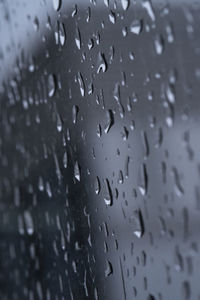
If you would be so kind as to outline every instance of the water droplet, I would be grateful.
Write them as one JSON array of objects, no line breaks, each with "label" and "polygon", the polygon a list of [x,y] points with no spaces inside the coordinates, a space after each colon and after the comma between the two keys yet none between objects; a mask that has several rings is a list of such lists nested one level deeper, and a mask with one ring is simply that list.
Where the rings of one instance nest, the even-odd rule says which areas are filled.
[{"label": "water droplet", "polygon": [[113,273],[113,269],[112,265],[110,261],[106,261],[106,265],[105,276],[107,277],[111,275]]},{"label": "water droplet", "polygon": [[106,120],[107,118],[106,124],[104,128],[105,133],[108,133],[110,129],[114,123],[114,116],[112,110],[108,110],[107,112],[106,110]]},{"label": "water droplet", "polygon": [[50,183],[48,182],[46,182],[46,190],[47,194],[49,197],[50,199],[52,197],[52,193]]},{"label": "water droplet", "polygon": [[152,7],[152,4],[150,0],[143,0],[142,5],[146,10],[147,14],[148,14],[152,21],[153,22],[155,22],[155,15],[154,11]]},{"label": "water droplet", "polygon": [[75,32],[75,41],[76,45],[79,50],[81,49],[81,37],[79,29],[77,28]]},{"label": "water droplet", "polygon": [[118,176],[118,182],[119,184],[123,184],[124,179],[123,178],[123,174],[121,170],[120,169]]},{"label": "water droplet", "polygon": [[61,5],[61,0],[53,0],[53,6],[56,12],[57,11],[60,9]]},{"label": "water droplet", "polygon": [[32,235],[34,233],[34,229],[33,220],[31,215],[29,211],[25,211],[24,214],[24,220],[26,228],[27,233],[30,235]]},{"label": "water droplet", "polygon": [[72,120],[74,124],[77,122],[78,107],[79,106],[73,105],[72,110]]},{"label": "water droplet", "polygon": [[79,182],[80,180],[80,168],[78,163],[76,160],[74,167],[74,176]]},{"label": "water droplet", "polygon": [[62,122],[61,118],[59,114],[57,114],[57,128],[58,132],[61,132],[62,130]]},{"label": "water droplet", "polygon": [[157,35],[154,40],[154,44],[156,53],[159,55],[161,55],[163,53],[164,47],[164,41],[162,37],[158,35]]},{"label": "water droplet", "polygon": [[121,0],[121,4],[123,9],[126,10],[127,10],[130,4],[130,0]]},{"label": "water droplet", "polygon": [[66,151],[63,156],[63,164],[64,168],[67,168],[68,164],[68,156]]},{"label": "water droplet", "polygon": [[146,195],[147,191],[148,180],[146,168],[145,164],[142,164],[139,169],[138,182],[138,188],[142,196]]},{"label": "water droplet", "polygon": [[111,206],[113,201],[112,193],[109,181],[107,178],[105,181],[104,179],[105,187],[105,193],[104,200],[106,204],[106,205]]},{"label": "water droplet", "polygon": [[59,23],[59,38],[61,46],[64,46],[66,39],[66,35],[65,28],[63,23]]},{"label": "water droplet", "polygon": [[83,98],[85,95],[85,85],[83,79],[82,74],[79,72],[77,77],[80,89],[80,91]]},{"label": "water droplet", "polygon": [[116,16],[114,12],[110,11],[109,15],[109,19],[111,23],[115,24],[116,20]]},{"label": "water droplet", "polygon": [[100,52],[99,51],[97,58],[97,73],[100,73],[100,71],[105,72],[107,70],[107,66],[106,61],[104,55],[105,54],[103,54]]},{"label": "water droplet", "polygon": [[135,210],[131,218],[131,220],[133,224],[133,232],[136,237],[141,238],[143,236],[144,232],[144,227],[142,215],[140,210]]},{"label": "water droplet", "polygon": [[51,74],[49,74],[48,79],[48,93],[49,97],[53,97],[54,93],[55,95],[56,86],[56,82],[55,75]]},{"label": "water droplet", "polygon": [[98,175],[95,180],[94,185],[95,193],[98,194],[100,193],[100,181]]},{"label": "water droplet", "polygon": [[166,93],[168,101],[173,104],[175,103],[175,90],[173,85],[167,85],[166,89]]},{"label": "water droplet", "polygon": [[138,35],[141,33],[143,25],[142,20],[135,20],[131,23],[130,28],[130,32],[135,34]]},{"label": "water droplet", "polygon": [[41,176],[39,176],[38,185],[38,187],[40,191],[44,191],[44,184],[43,180]]},{"label": "water droplet", "polygon": [[99,123],[97,126],[97,136],[100,138],[102,134],[101,125]]},{"label": "water droplet", "polygon": [[184,190],[182,186],[180,181],[180,177],[178,172],[176,168],[174,167],[172,168],[172,172],[174,179],[174,185],[175,191],[178,197],[180,197],[184,194]]}]

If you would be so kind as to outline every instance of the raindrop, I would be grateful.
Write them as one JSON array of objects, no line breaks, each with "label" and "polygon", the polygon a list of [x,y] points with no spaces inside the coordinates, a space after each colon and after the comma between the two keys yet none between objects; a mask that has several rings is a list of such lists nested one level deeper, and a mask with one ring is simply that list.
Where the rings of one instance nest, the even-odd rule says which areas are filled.
[{"label": "raindrop", "polygon": [[119,184],[123,184],[124,179],[123,178],[123,174],[121,170],[120,169],[118,176],[118,182]]},{"label": "raindrop", "polygon": [[59,114],[57,114],[57,131],[60,132],[62,131],[62,122]]},{"label": "raindrop", "polygon": [[64,46],[66,39],[66,35],[65,28],[63,23],[59,23],[59,38],[61,46]]},{"label": "raindrop", "polygon": [[104,200],[106,204],[106,205],[111,206],[113,201],[112,193],[109,181],[107,178],[105,181],[104,179],[105,187],[105,191],[106,189],[105,193]]},{"label": "raindrop", "polygon": [[46,190],[47,194],[49,197],[50,199],[52,197],[52,193],[50,183],[48,182],[46,182]]},{"label": "raindrop", "polygon": [[68,164],[68,156],[66,151],[63,156],[63,164],[64,168],[67,168]]},{"label": "raindrop", "polygon": [[101,125],[99,123],[97,126],[97,136],[100,138],[102,134]]},{"label": "raindrop", "polygon": [[142,5],[146,10],[147,14],[148,14],[152,21],[153,22],[155,22],[155,15],[154,11],[152,7],[152,4],[150,0],[143,0]]},{"label": "raindrop", "polygon": [[130,28],[130,32],[135,34],[138,35],[141,33],[143,25],[142,20],[135,20],[131,23]]},{"label": "raindrop", "polygon": [[44,184],[43,180],[41,176],[39,176],[38,185],[38,187],[40,191],[44,191]]},{"label": "raindrop", "polygon": [[60,9],[61,5],[61,0],[53,0],[53,6],[56,11],[58,11]]},{"label": "raindrop", "polygon": [[112,265],[110,261],[106,261],[106,265],[105,276],[107,277],[111,275],[113,273],[113,269]]},{"label": "raindrop", "polygon": [[138,188],[142,196],[146,195],[147,191],[148,180],[146,168],[145,164],[142,164],[139,169],[138,184]]},{"label": "raindrop", "polygon": [[177,170],[174,166],[172,169],[172,173],[174,178],[174,183],[175,191],[178,197],[180,197],[184,194],[184,190],[180,182],[180,178]]},{"label": "raindrop", "polygon": [[79,106],[73,105],[72,110],[72,121],[75,125],[77,121],[78,107]]},{"label": "raindrop", "polygon": [[121,0],[121,4],[123,9],[126,10],[127,10],[130,4],[130,0]]},{"label": "raindrop", "polygon": [[136,237],[141,238],[143,236],[144,232],[144,227],[142,215],[140,210],[135,210],[132,216],[131,215],[131,220],[133,224],[133,232]]},{"label": "raindrop", "polygon": [[115,24],[116,20],[116,16],[114,12],[110,11],[109,18],[110,22],[114,24]]},{"label": "raindrop", "polygon": [[98,175],[95,180],[94,185],[95,193],[98,194],[100,193],[100,187],[101,189],[100,185],[100,181]]},{"label": "raindrop", "polygon": [[99,51],[97,58],[97,73],[100,73],[100,71],[105,72],[107,69],[107,64],[105,59],[104,54],[103,54],[100,52]]},{"label": "raindrop", "polygon": [[173,104],[175,103],[175,90],[173,85],[167,85],[166,89],[166,93],[168,101]]},{"label": "raindrop", "polygon": [[24,214],[24,220],[26,228],[27,233],[30,235],[32,235],[34,233],[34,229],[33,220],[31,215],[29,211],[25,211]]},{"label": "raindrop", "polygon": [[75,41],[76,45],[79,50],[81,49],[81,37],[79,29],[77,28],[75,32]]},{"label": "raindrop", "polygon": [[112,110],[108,110],[107,112],[106,110],[106,120],[107,118],[106,124],[104,128],[105,133],[108,133],[110,129],[114,123],[114,116]]},{"label": "raindrop", "polygon": [[172,27],[171,25],[167,25],[166,27],[167,39],[168,43],[172,43],[174,40],[174,36],[173,32]]},{"label": "raindrop", "polygon": [[55,95],[56,86],[56,82],[55,75],[51,74],[49,74],[48,79],[48,93],[49,97],[53,97],[54,93]]},{"label": "raindrop", "polygon": [[85,85],[83,79],[82,74],[79,72],[77,77],[80,89],[81,95],[83,98],[85,95]]},{"label": "raindrop", "polygon": [[78,163],[76,160],[74,167],[74,176],[79,182],[80,180],[80,168]]},{"label": "raindrop", "polygon": [[161,55],[163,53],[164,47],[164,41],[162,37],[157,35],[154,40],[154,44],[156,53],[159,55]]}]

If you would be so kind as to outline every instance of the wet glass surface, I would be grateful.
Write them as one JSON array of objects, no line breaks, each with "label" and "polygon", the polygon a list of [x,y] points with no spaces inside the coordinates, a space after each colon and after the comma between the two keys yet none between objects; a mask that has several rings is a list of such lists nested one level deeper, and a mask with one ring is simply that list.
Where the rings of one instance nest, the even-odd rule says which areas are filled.
[{"label": "wet glass surface", "polygon": [[199,245],[200,211],[200,141],[199,137],[200,119],[199,93],[200,89],[200,1],[168,0],[90,0],[69,1],[65,0],[9,1],[0,0],[0,7],[0,133],[0,299],[64,299],[127,300],[132,299],[147,300],[175,300],[200,299],[199,277],[200,273]]}]

